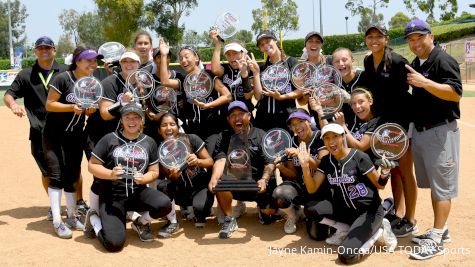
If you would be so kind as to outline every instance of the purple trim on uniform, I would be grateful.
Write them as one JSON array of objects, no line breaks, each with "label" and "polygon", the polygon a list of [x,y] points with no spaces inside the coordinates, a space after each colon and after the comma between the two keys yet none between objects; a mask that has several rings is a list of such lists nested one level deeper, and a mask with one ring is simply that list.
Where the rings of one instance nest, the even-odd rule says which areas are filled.
[{"label": "purple trim on uniform", "polygon": [[311,121],[311,117],[303,112],[299,111],[295,112],[292,112],[294,113],[290,114],[289,118],[287,119],[287,123],[290,123],[291,119],[296,118],[309,121],[309,122]]},{"label": "purple trim on uniform", "polygon": [[105,57],[102,55],[97,53],[95,50],[91,49],[87,49],[78,54],[75,59],[74,62],[78,62],[81,59],[91,59],[95,58],[98,59],[102,59]]}]

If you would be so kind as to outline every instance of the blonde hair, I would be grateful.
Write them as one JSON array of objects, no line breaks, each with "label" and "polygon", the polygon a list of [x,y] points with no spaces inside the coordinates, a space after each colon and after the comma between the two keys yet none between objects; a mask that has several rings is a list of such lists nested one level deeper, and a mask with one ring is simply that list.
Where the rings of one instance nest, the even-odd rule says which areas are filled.
[{"label": "blonde hair", "polygon": [[353,96],[357,94],[364,94],[368,100],[373,101],[373,96],[371,92],[367,89],[363,87],[357,87],[353,89],[351,93],[351,96]]}]

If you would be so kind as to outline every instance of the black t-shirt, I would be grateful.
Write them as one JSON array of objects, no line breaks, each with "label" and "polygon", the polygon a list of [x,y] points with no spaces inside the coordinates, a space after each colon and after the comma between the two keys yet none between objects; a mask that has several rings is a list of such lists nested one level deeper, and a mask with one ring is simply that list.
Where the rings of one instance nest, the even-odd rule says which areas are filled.
[{"label": "black t-shirt", "polygon": [[377,204],[381,202],[377,188],[372,183],[367,176],[375,167],[367,154],[356,149],[351,149],[349,154],[341,161],[336,160],[331,154],[324,156],[321,161],[317,170],[325,175],[326,181],[333,190],[333,200],[338,204],[343,203],[350,209],[364,211],[369,207]]},{"label": "black t-shirt", "polygon": [[[439,98],[433,95],[423,88],[413,87],[413,93],[414,113],[413,115],[415,126],[433,125],[447,120],[460,119],[460,111],[459,102],[447,101]],[[462,96],[462,86],[459,66],[456,60],[436,46],[431,52],[427,60],[420,66],[420,61],[417,57],[411,64],[413,68],[425,77],[438,83],[450,85],[458,95]]]},{"label": "black t-shirt", "polygon": [[408,130],[408,125],[411,120],[413,115],[411,102],[412,98],[409,92],[409,86],[407,82],[407,75],[408,71],[404,66],[410,63],[403,57],[395,52],[391,52],[392,63],[388,69],[385,65],[386,63],[385,56],[375,71],[372,54],[366,57],[364,61],[365,70],[363,76],[363,85],[369,88],[373,95],[374,102],[372,108],[376,117],[380,115],[385,122],[396,122]]},{"label": "black t-shirt", "polygon": [[154,64],[153,60],[149,60],[149,61],[140,65],[139,69],[142,70],[146,71],[151,74],[152,74],[153,68],[153,62]]},{"label": "black t-shirt", "polygon": [[[363,70],[357,69],[355,75],[351,81],[347,83],[345,83],[342,79],[342,86],[350,95],[354,88],[355,88],[363,84],[362,79]],[[344,114],[345,121],[347,121],[353,118],[354,114],[350,104],[348,103],[343,103],[342,107],[342,111]]]},{"label": "black t-shirt", "polygon": [[[169,78],[172,79],[177,80],[180,84],[179,83],[179,88],[175,90],[176,95],[177,99],[176,98],[177,103],[180,101],[186,101],[184,94],[182,90],[181,83],[184,79],[183,75],[180,73],[173,70],[170,70],[170,74]],[[169,111],[167,111],[177,116],[179,116],[180,112],[180,108],[179,110],[178,105],[174,106],[168,101],[164,99],[160,101],[155,101],[155,106],[166,105],[171,107]],[[154,74],[152,75],[155,81],[155,87],[157,87],[161,86],[161,81],[159,77]],[[154,112],[159,112],[155,109],[154,107]],[[152,107],[154,106],[151,103]]]},{"label": "black t-shirt", "polygon": [[[125,170],[128,164],[136,164],[138,172],[145,173],[147,172],[149,166],[156,164],[158,161],[158,151],[157,146],[154,140],[146,135],[142,134],[135,140],[130,140],[126,138],[119,132],[113,132],[106,135],[98,142],[91,154],[100,161],[106,169],[112,169],[117,166],[116,162],[120,163]],[[117,179],[119,180],[114,180],[109,183],[104,183],[104,194],[109,195],[118,200],[127,198],[129,193],[130,194],[136,190],[144,189],[147,185],[138,185],[131,179]],[[123,149],[126,147],[131,149]],[[131,168],[128,169],[132,172]]]},{"label": "black t-shirt", "polygon": [[[240,75],[239,69],[234,69],[228,64],[223,64],[224,72],[223,76],[221,78],[222,81],[230,91],[233,99],[233,101],[238,100],[244,102],[248,108],[251,113],[254,109],[254,105],[250,99],[246,99],[244,94],[252,91],[252,88],[246,88],[244,79]],[[252,80],[252,74],[253,73],[249,72],[249,76],[245,79],[248,79],[248,85],[250,85],[250,80]]]},{"label": "black t-shirt", "polygon": [[8,89],[5,94],[11,95],[15,99],[24,98],[24,104],[29,121],[31,130],[42,131],[46,118],[46,113],[45,105],[49,88],[45,88],[40,78],[39,73],[43,73],[43,77],[46,83],[48,76],[52,71],[52,76],[50,81],[54,80],[57,75],[65,71],[67,67],[66,65],[54,62],[51,71],[46,73],[39,65],[37,61],[32,67],[26,68],[20,71],[11,85],[11,88]]},{"label": "black t-shirt", "polygon": [[[85,114],[77,115],[73,112],[48,112],[46,116],[46,123],[45,128],[57,129],[59,131],[83,131],[85,119]],[[57,75],[53,81],[49,84],[50,90],[54,90],[60,94],[60,99],[59,97],[58,102],[65,104],[74,104],[78,101],[74,94],[74,85],[76,81],[74,74],[70,71],[66,71]]]},{"label": "black t-shirt", "polygon": [[[252,171],[252,178],[257,181],[262,178],[263,171],[265,165],[274,163],[273,161],[265,156],[262,147],[262,140],[266,133],[262,130],[258,128],[252,127],[251,128],[248,134],[248,149],[250,154],[250,158]],[[215,149],[213,153],[213,157],[215,161],[223,158],[227,158],[228,149],[230,145],[230,141],[232,136],[234,132],[226,130],[214,136],[216,139],[215,144]]]},{"label": "black t-shirt", "polygon": [[[267,96],[262,96],[257,105],[256,118],[260,116],[266,117],[272,114],[281,114],[288,115],[290,114],[290,110],[296,107],[295,99],[286,100],[282,101],[275,100],[274,98]],[[291,57],[287,57],[287,59],[278,63],[273,64],[282,64],[289,69],[289,76],[294,66],[298,63],[297,58]],[[291,83],[289,78],[289,82],[283,94],[289,93],[296,90],[295,86]],[[261,73],[265,71],[269,66],[273,65],[268,59],[264,64],[260,66]]]},{"label": "black t-shirt", "polygon": [[[309,148],[310,156],[314,158],[318,158],[318,154],[320,150],[326,149],[322,139],[320,137],[320,131],[318,130],[313,132],[312,136],[309,142],[306,143],[308,150]],[[301,169],[300,161],[299,161],[298,157],[293,157],[292,159],[293,165],[297,167],[299,182],[303,183],[303,173]],[[292,140],[292,147],[297,148],[299,147],[300,143],[300,142],[297,136],[294,136]],[[312,176],[314,170],[311,169]],[[281,177],[285,180],[287,178],[283,177]]]},{"label": "black t-shirt", "polygon": [[[113,103],[120,102],[123,94],[126,89],[125,81],[120,74],[115,74],[109,75],[110,76],[101,81],[103,88],[103,95],[102,99],[109,101]],[[101,122],[102,126],[99,127],[103,129],[101,132],[105,134],[116,131],[119,127],[120,117],[117,117],[110,120]]]}]

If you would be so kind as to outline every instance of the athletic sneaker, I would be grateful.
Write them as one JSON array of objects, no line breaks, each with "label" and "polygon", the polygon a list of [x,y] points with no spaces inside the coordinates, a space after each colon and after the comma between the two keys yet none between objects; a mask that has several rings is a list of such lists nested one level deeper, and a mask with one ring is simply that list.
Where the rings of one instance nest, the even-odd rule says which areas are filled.
[{"label": "athletic sneaker", "polygon": [[60,221],[62,222],[53,224],[54,229],[59,238],[68,239],[72,238],[72,231],[66,226],[64,222]]},{"label": "athletic sneaker", "polygon": [[49,208],[47,215],[47,221],[53,221],[53,217],[51,208]]},{"label": "athletic sneaker", "polygon": [[342,231],[337,229],[337,231],[330,237],[325,240],[326,243],[330,245],[334,245],[339,246],[343,241],[346,237],[348,233],[348,231]]},{"label": "athletic sneaker", "polygon": [[76,210],[78,214],[78,215],[82,216],[86,216],[87,212],[89,208],[89,207],[83,199],[81,199],[77,201],[76,206]]},{"label": "athletic sneaker", "polygon": [[80,220],[78,216],[72,216],[74,217],[69,217],[65,219],[65,224],[70,228],[73,230],[78,230],[83,231],[85,230],[85,226],[84,225]]},{"label": "athletic sneaker", "polygon": [[267,225],[271,224],[274,220],[272,216],[270,215],[268,215],[264,213],[259,209],[259,213],[258,214],[259,218],[259,222],[264,225]]},{"label": "athletic sneaker", "polygon": [[405,237],[411,234],[417,234],[419,230],[418,229],[417,222],[413,223],[412,223],[406,218],[402,218],[401,221],[391,228],[396,237]]},{"label": "athletic sneaker", "polygon": [[394,213],[394,210],[390,212],[385,215],[385,217],[390,223],[391,227],[395,227],[395,225],[396,225],[403,219],[399,217]]},{"label": "athletic sneaker", "polygon": [[94,209],[90,208],[87,212],[85,217],[84,228],[84,233],[87,238],[91,239],[96,237],[96,232],[95,234],[94,228],[90,220],[91,216],[93,215],[97,215],[97,213]]},{"label": "athletic sneaker", "polygon": [[153,241],[154,237],[152,232],[151,225],[150,223],[144,225],[139,222],[137,218],[136,220],[132,222],[132,229],[136,231],[138,234],[141,241],[145,242],[149,242]]},{"label": "athletic sneaker", "polygon": [[239,218],[246,213],[246,206],[244,202],[242,201],[237,201],[237,203],[235,207],[233,209],[232,217],[237,218],[235,219]]},{"label": "athletic sneaker", "polygon": [[296,216],[288,216],[284,225],[284,232],[287,234],[292,234],[296,232],[297,230],[296,222],[298,219],[298,217]]},{"label": "athletic sneaker", "polygon": [[180,206],[180,209],[182,217],[185,219],[192,221],[195,219],[194,211],[192,206],[184,207],[185,206]]},{"label": "athletic sneaker", "polygon": [[444,249],[443,242],[438,243],[434,240],[430,238],[426,239],[422,239],[419,244],[421,245],[420,246],[414,248],[414,252],[410,254],[410,257],[419,260],[423,260],[431,258],[435,256],[444,254]]},{"label": "athletic sneaker", "polygon": [[392,231],[390,223],[385,217],[382,222],[383,231],[383,235],[382,236],[384,240],[386,247],[386,251],[391,253],[395,251],[395,249],[397,246],[397,239],[393,232]]},{"label": "athletic sneaker", "polygon": [[219,238],[224,239],[231,237],[232,233],[238,229],[238,226],[235,218],[230,216],[226,216],[224,220],[224,222],[219,232]]},{"label": "athletic sneaker", "polygon": [[165,238],[170,237],[171,235],[179,230],[180,226],[178,222],[176,223],[171,223],[169,220],[168,223],[161,228],[158,233],[159,236]]},{"label": "athletic sneaker", "polygon": [[[420,241],[424,239],[428,239],[431,238],[432,229],[421,235],[415,236],[412,238],[412,242],[417,243],[415,244],[420,244]],[[442,237],[442,242],[446,243],[450,243],[451,242],[451,238],[448,229],[447,229],[443,232]]]}]

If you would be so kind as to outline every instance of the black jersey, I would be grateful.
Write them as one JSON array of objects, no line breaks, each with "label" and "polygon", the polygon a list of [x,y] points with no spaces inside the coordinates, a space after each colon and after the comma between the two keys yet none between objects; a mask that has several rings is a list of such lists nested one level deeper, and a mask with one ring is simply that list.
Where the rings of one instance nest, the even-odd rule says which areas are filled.
[{"label": "black jersey", "polygon": [[153,67],[154,63],[153,60],[149,60],[149,61],[144,63],[140,65],[139,70],[142,70],[146,71],[151,74],[153,73]]},{"label": "black jersey", "polygon": [[[107,134],[98,142],[91,154],[100,161],[106,169],[112,169],[120,163],[123,168],[126,169],[128,164],[135,164],[132,166],[136,166],[136,171],[143,173],[147,172],[148,167],[158,162],[158,151],[157,146],[154,140],[146,135],[142,134],[137,138],[133,140],[129,140],[122,135],[120,131]],[[144,185],[139,185],[134,182],[133,179],[123,179],[114,180],[109,183],[104,183],[104,194],[109,194],[115,199],[126,199],[130,193],[147,187]]]},{"label": "black jersey", "polygon": [[37,61],[32,67],[21,70],[15,78],[11,86],[6,92],[5,94],[11,95],[15,99],[24,98],[24,104],[31,128],[38,131],[42,131],[45,122],[46,114],[45,104],[48,92],[48,88],[42,82],[40,76],[40,72],[46,82],[50,74],[52,80],[60,73],[64,72],[66,69],[66,65],[54,62],[51,69],[48,73],[40,67]]},{"label": "black jersey", "polygon": [[333,198],[336,203],[344,203],[347,208],[356,210],[360,209],[365,210],[369,207],[381,202],[378,191],[375,185],[371,182],[367,176],[375,167],[367,154],[356,149],[351,149],[348,155],[340,161],[336,159],[330,154],[323,157],[317,170],[325,175],[326,181],[333,190]]},{"label": "black jersey", "polygon": [[[178,81],[179,85],[178,89],[174,90],[176,94],[176,101],[173,103],[166,97],[157,96],[160,92],[156,91],[154,96],[154,100],[149,100],[155,102],[150,104],[154,107],[154,111],[158,113],[157,108],[159,109],[163,106],[164,107],[169,108],[168,112],[173,114],[178,117],[180,113],[180,110],[178,106],[178,102],[184,100],[184,93],[182,90],[181,82],[185,79],[182,74],[173,70],[170,70],[170,74],[169,79],[173,79]],[[156,74],[152,74],[155,81],[155,87],[161,86],[161,80]]]},{"label": "black jersey", "polygon": [[[85,114],[77,115],[73,112],[48,112],[46,116],[46,123],[45,127],[57,129],[59,131],[82,131],[84,127],[85,118]],[[51,90],[55,90],[60,96],[58,102],[65,104],[76,104],[78,101],[74,94],[74,85],[76,81],[74,74],[70,71],[66,71],[57,75],[53,81],[49,85]]]},{"label": "black jersey", "polygon": [[[312,136],[311,139],[307,142],[306,143],[307,148],[309,149],[310,155],[310,156],[314,158],[318,158],[318,154],[321,150],[325,149],[325,145],[324,145],[322,140],[320,137],[320,132],[319,130],[312,132]],[[292,159],[293,165],[297,167],[299,182],[303,183],[303,173],[301,169],[300,161],[299,161],[298,157],[293,157]],[[292,147],[297,148],[299,147],[300,143],[300,142],[297,136],[294,136],[292,140]],[[315,170],[311,170],[312,175],[314,171]],[[284,179],[285,181],[285,177],[281,177]]]},{"label": "black jersey", "polygon": [[[240,74],[240,69],[234,69],[228,64],[223,64],[224,72],[223,76],[221,78],[222,82],[229,88],[234,102],[236,100],[244,102],[248,108],[251,113],[254,109],[254,106],[251,100],[245,98],[245,93],[248,93],[252,91],[252,89],[250,86],[250,82],[246,83]],[[252,80],[251,72],[249,72],[249,76],[244,79]]]},{"label": "black jersey", "polygon": [[[227,105],[223,105],[215,108],[203,109],[198,106],[191,103],[191,99],[184,101],[184,108],[182,113],[181,111],[179,118],[184,122],[183,127],[186,133],[191,133],[196,134],[203,139],[205,139],[212,134],[218,133],[227,127],[226,119],[227,109]],[[216,100],[219,96],[218,92],[213,88],[210,95],[201,102],[209,103]],[[213,87],[217,77],[212,74],[210,70],[204,70],[210,75],[213,82]],[[181,78],[181,90],[185,92],[184,87],[183,89],[185,77],[178,77]]]},{"label": "black jersey", "polygon": [[[362,137],[366,134],[372,136],[372,135],[378,126],[379,127],[382,123],[382,121],[380,117],[375,117],[368,121],[364,121],[360,119],[355,115],[354,116],[353,120],[349,121],[347,128],[349,129],[352,135],[356,140],[361,141]],[[374,162],[378,159],[374,154],[371,149],[370,147],[369,149],[363,152],[367,153],[371,160]]]}]

